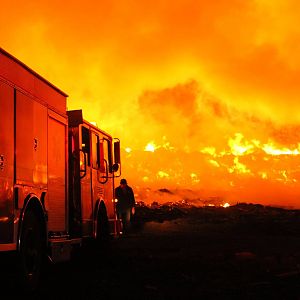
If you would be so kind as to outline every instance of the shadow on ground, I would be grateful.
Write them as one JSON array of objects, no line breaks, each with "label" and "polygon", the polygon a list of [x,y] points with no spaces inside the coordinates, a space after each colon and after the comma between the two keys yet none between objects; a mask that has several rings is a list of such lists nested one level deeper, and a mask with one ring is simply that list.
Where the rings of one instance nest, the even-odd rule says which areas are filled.
[{"label": "shadow on ground", "polygon": [[[300,225],[299,212],[253,205],[243,205],[227,208],[200,208],[175,205],[147,207],[143,205],[138,206],[131,230],[127,235],[115,238],[98,248],[91,244],[84,246],[72,262],[50,266],[37,293],[30,299],[211,299],[300,299],[300,237],[299,233]],[[13,282],[6,279],[6,288],[15,293]]]}]

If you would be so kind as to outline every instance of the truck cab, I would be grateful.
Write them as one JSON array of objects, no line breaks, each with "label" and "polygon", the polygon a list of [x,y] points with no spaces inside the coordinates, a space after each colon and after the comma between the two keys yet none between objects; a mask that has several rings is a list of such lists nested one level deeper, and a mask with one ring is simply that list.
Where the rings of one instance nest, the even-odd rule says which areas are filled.
[{"label": "truck cab", "polygon": [[93,237],[97,239],[103,238],[109,234],[118,234],[119,222],[117,218],[114,197],[114,178],[120,176],[121,167],[120,164],[120,140],[112,138],[109,134],[83,119],[81,110],[68,112],[69,124],[69,175],[69,191],[70,195],[69,208],[69,225],[71,237],[81,237],[86,238]]}]

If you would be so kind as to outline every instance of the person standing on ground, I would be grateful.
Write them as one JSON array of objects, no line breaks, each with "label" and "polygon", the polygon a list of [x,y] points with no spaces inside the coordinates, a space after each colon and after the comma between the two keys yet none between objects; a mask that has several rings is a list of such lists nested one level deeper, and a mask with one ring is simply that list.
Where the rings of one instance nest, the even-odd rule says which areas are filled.
[{"label": "person standing on ground", "polygon": [[130,226],[131,215],[134,214],[135,203],[135,199],[134,195],[133,190],[127,183],[127,180],[123,178],[123,179],[120,180],[120,184],[115,190],[115,196],[118,201],[117,202],[116,206],[118,217],[118,218],[122,219],[123,231],[126,232]]}]

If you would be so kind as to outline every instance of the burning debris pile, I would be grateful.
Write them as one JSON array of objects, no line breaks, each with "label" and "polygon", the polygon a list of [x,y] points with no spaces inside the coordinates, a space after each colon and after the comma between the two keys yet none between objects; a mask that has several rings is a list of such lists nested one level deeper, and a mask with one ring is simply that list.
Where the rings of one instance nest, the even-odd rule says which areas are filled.
[{"label": "burning debris pile", "polygon": [[133,221],[136,223],[142,223],[151,221],[162,222],[167,220],[171,220],[187,216],[190,210],[195,207],[191,205],[184,201],[180,202],[172,202],[161,204],[157,202],[153,202],[152,204],[148,205],[141,201],[136,203],[136,212]]},{"label": "burning debris pile", "polygon": [[[128,163],[125,167],[125,172],[134,176],[138,172],[140,177],[129,179],[137,184],[137,190],[144,202],[168,199],[179,197],[184,193],[190,198],[198,199],[198,203],[204,201],[210,197],[236,203],[240,198],[247,202],[254,201],[261,204],[276,206],[283,205],[299,209],[300,157],[300,146],[297,128],[285,129],[283,131],[267,128],[262,136],[237,132],[230,134],[224,134],[223,138],[211,144],[203,144],[193,148],[187,146],[183,149],[166,138],[159,142],[151,142],[146,145],[144,151],[136,149],[126,149],[123,154]],[[168,187],[169,193],[164,192],[164,189],[157,190],[158,186]],[[137,167],[135,161],[139,162]]]},{"label": "burning debris pile", "polygon": [[161,204],[157,202],[146,204],[141,201],[137,202],[135,215],[133,219],[133,224],[138,226],[146,222],[160,222],[169,221],[181,218],[188,218],[193,220],[193,222],[201,223],[228,224],[234,231],[242,233],[263,233],[265,234],[269,232],[273,234],[294,234],[300,230],[300,210],[287,209],[260,205],[262,204],[240,203],[229,207],[219,206],[205,206],[199,207],[184,200],[180,201]]}]

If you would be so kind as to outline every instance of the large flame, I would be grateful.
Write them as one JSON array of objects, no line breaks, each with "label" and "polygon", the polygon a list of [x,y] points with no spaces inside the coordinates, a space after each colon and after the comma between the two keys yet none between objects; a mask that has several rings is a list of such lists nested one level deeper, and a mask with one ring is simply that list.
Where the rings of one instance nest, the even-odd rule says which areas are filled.
[{"label": "large flame", "polygon": [[83,109],[85,118],[97,122],[99,127],[122,140],[122,174],[136,188],[158,188],[191,189],[199,191],[199,197],[220,197],[223,202],[248,201],[270,204],[300,206],[300,113],[300,78],[299,29],[296,25],[300,17],[300,4],[294,0],[262,1],[196,1],[190,0],[142,1],[130,2],[123,0],[98,1],[92,0],[85,3],[73,1],[36,1],[14,0],[1,2],[0,21],[0,45],[70,95],[68,103],[68,109]]}]

